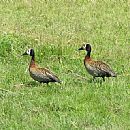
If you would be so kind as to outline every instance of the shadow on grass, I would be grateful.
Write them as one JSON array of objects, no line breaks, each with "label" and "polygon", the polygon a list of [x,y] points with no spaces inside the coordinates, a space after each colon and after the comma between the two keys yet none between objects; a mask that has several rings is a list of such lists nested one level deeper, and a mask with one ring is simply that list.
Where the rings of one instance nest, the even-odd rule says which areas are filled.
[{"label": "shadow on grass", "polygon": [[[41,83],[34,81],[31,81],[27,82],[23,82],[22,84],[18,84],[14,85],[16,89],[17,88],[28,87],[33,88],[34,87],[43,86],[43,83]],[[45,83],[45,85],[46,85],[46,84]]]},{"label": "shadow on grass", "polygon": [[[35,81],[27,81],[29,82],[24,82],[21,84],[15,84],[14,87],[16,89],[24,88],[29,87],[29,88],[40,87],[48,87],[46,88],[51,89],[55,87],[51,84],[53,83],[47,83],[49,84],[44,83],[40,83]],[[60,83],[58,86],[61,85]]]},{"label": "shadow on grass", "polygon": [[92,78],[88,80],[87,79],[88,83],[97,83],[102,84],[106,81],[101,80],[103,79],[97,78],[93,80]]},{"label": "shadow on grass", "polygon": [[27,87],[37,87],[41,84],[35,81],[31,81],[29,82],[24,83],[24,86]]}]

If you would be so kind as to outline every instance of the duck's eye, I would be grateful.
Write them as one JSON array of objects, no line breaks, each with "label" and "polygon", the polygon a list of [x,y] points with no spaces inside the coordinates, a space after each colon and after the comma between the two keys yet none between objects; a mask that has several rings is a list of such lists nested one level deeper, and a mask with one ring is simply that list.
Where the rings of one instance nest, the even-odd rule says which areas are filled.
[{"label": "duck's eye", "polygon": [[31,55],[30,54],[30,50],[27,50],[27,54]]}]

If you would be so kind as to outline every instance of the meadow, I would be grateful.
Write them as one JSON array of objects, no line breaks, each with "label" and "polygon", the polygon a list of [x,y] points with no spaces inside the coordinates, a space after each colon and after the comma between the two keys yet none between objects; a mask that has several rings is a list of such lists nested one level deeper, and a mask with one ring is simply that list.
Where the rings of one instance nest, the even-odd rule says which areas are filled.
[{"label": "meadow", "polygon": [[[130,29],[129,23],[130,19],[130,0],[57,0],[1,0],[0,3],[0,129],[3,130],[77,130],[130,130]],[[107,78],[103,83],[101,78],[97,78],[93,83],[92,77],[87,73],[83,64],[83,60],[86,53],[83,51],[79,53],[78,49],[84,42],[89,42],[92,46],[92,57],[96,60],[101,60],[109,64],[117,74],[117,78]],[[21,55],[29,48],[34,48],[36,55],[36,62],[42,67],[46,67],[57,74],[62,81],[62,84],[55,83],[43,84],[36,82],[29,76],[28,69],[28,65],[30,61],[30,57]]]}]

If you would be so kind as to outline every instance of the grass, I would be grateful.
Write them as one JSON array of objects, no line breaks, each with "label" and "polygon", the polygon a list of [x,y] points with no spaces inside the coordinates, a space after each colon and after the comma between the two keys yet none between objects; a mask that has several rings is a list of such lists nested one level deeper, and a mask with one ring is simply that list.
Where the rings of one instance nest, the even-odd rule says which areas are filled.
[{"label": "grass", "polygon": [[[41,129],[54,130],[65,129],[70,130],[77,129],[96,130],[94,129],[107,130],[130,130],[130,74],[130,47],[129,14],[130,2],[121,0],[120,1],[108,0],[104,1],[88,0],[67,1],[59,0],[44,1],[39,0],[35,1],[28,0],[17,0],[17,2],[13,0],[3,1],[0,2],[0,53],[0,114],[0,129],[19,129],[36,130]],[[92,45],[92,58],[102,60],[110,64],[113,69],[117,72],[118,76],[117,78],[110,78],[100,84],[101,79],[97,79],[96,82],[92,82],[92,78],[86,71],[83,65],[83,59],[86,52],[78,52],[77,49],[81,46],[83,42],[90,42]],[[48,67],[58,75],[63,82],[61,84],[50,83],[48,87],[46,84],[40,84],[34,81],[29,77],[28,68],[30,57],[26,57],[20,56],[24,51],[31,47],[35,49],[37,63],[42,67]]]}]

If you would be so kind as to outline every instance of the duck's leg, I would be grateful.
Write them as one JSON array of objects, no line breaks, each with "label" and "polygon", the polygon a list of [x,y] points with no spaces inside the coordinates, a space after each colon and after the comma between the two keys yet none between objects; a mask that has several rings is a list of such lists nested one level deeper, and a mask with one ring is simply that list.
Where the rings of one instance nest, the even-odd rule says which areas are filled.
[{"label": "duck's leg", "polygon": [[47,82],[46,85],[49,86],[49,82]]},{"label": "duck's leg", "polygon": [[103,75],[102,79],[103,77],[103,81],[105,81],[105,77]]},{"label": "duck's leg", "polygon": [[[49,86],[49,82],[46,82],[46,85]],[[41,81],[40,80],[40,84],[45,82]]]},{"label": "duck's leg", "polygon": [[40,81],[40,84],[44,82]]},{"label": "duck's leg", "polygon": [[95,76],[93,76],[93,81],[95,81]]}]

